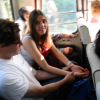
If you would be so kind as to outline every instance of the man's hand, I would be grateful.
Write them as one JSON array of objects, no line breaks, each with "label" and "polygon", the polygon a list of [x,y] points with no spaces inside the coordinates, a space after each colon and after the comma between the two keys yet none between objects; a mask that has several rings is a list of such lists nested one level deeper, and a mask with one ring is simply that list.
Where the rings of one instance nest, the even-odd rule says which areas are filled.
[{"label": "man's hand", "polygon": [[[85,69],[79,66],[75,65],[71,67],[71,71],[74,72],[74,76],[76,77],[85,78],[89,76],[89,70],[87,68]],[[72,63],[72,65],[73,65],[73,64]]]},{"label": "man's hand", "polygon": [[73,48],[69,47],[67,47],[63,49],[63,53],[66,54],[72,53],[73,52]]},{"label": "man's hand", "polygon": [[75,74],[72,72],[71,72],[67,74],[64,78],[65,81],[69,84],[73,82],[74,82],[75,78],[73,75]]}]

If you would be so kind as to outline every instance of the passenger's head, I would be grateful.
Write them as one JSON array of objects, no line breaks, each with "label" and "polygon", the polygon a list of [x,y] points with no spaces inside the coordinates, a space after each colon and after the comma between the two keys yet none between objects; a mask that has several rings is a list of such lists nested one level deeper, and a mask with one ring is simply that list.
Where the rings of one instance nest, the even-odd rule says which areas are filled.
[{"label": "passenger's head", "polygon": [[92,15],[96,14],[100,14],[100,0],[95,0],[91,2],[91,9]]},{"label": "passenger's head", "polygon": [[47,41],[48,37],[49,37],[48,28],[48,24],[47,19],[43,12],[40,10],[33,10],[30,15],[29,18],[29,30],[32,37],[35,42],[36,42],[37,46],[39,45],[39,40],[43,41],[42,42],[42,44]]},{"label": "passenger's head", "polygon": [[33,9],[31,6],[26,6],[22,7],[19,11],[19,13],[20,17],[25,21],[28,21],[29,16],[31,12]]},{"label": "passenger's head", "polygon": [[10,19],[7,19],[3,20],[5,19],[0,19],[0,44],[3,44],[3,46],[8,46],[14,43],[16,43],[14,42],[20,39],[19,34],[20,29],[19,29],[18,25],[19,26],[17,23],[13,23],[15,22],[8,20]]},{"label": "passenger's head", "polygon": [[95,52],[100,59],[100,29],[96,36],[95,45],[95,50],[94,48]]},{"label": "passenger's head", "polygon": [[0,55],[3,51],[4,53],[2,54],[7,56],[5,57],[10,57],[16,54],[20,53],[20,47],[22,44],[21,40],[20,42],[20,38],[19,31],[20,31],[19,26],[16,22],[15,24],[14,22],[7,19],[0,19]]}]

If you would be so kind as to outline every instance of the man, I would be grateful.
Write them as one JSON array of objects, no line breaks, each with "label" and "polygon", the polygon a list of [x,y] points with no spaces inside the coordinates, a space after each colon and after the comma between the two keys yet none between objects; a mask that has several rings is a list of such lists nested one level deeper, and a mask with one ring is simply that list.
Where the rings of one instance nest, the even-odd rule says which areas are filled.
[{"label": "man", "polygon": [[19,12],[20,18],[16,21],[14,22],[19,24],[20,32],[20,38],[22,39],[23,36],[26,30],[27,26],[28,19],[30,14],[33,9],[31,6],[25,6],[21,8],[20,8]]},{"label": "man", "polygon": [[[19,53],[20,53],[20,46],[24,44],[20,41],[20,38],[18,24],[8,20],[7,18],[6,20],[0,19],[0,96],[5,99],[8,100],[44,100],[43,96],[44,97],[46,98],[48,94],[49,94],[56,90],[62,86],[67,87],[66,91],[68,91],[67,88],[68,88],[67,85],[73,83],[75,79],[72,72],[68,72],[68,74],[61,80],[57,82],[42,86],[41,85],[37,80],[38,79],[40,79],[41,80],[44,74],[45,73],[41,71],[37,71],[30,66],[29,65],[22,57]],[[59,100],[56,98],[60,96],[55,94],[52,98],[52,100]],[[55,77],[57,75],[51,75],[51,77]],[[48,100],[50,99],[45,99]],[[65,83],[65,86],[64,85]],[[59,92],[60,94],[60,91]]]}]

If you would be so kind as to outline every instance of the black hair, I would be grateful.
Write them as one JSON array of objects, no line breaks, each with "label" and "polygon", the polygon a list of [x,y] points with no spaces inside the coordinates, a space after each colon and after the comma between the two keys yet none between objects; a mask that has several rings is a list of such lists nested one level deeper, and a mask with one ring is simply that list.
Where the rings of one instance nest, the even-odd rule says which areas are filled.
[{"label": "black hair", "polygon": [[95,49],[94,50],[98,57],[100,58],[100,30],[99,30],[96,36],[95,45]]},{"label": "black hair", "polygon": [[20,30],[19,27],[18,23],[13,23],[15,22],[8,20],[10,19],[0,19],[0,44],[4,44],[1,46],[8,46],[14,43],[16,43],[14,42],[20,39],[19,35],[18,35]]},{"label": "black hair", "polygon": [[24,17],[24,14],[29,12],[26,10],[25,11],[25,7],[21,7],[23,8],[20,8],[19,13],[20,17],[25,21],[26,21]]}]

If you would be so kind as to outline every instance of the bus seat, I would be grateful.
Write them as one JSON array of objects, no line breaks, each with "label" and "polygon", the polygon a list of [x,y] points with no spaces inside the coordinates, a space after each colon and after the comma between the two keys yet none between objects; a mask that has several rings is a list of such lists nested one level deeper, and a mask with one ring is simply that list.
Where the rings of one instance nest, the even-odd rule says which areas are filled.
[{"label": "bus seat", "polygon": [[89,34],[88,26],[84,18],[81,17],[77,19],[78,30],[79,30],[80,35],[82,43],[87,45],[87,44],[91,43],[90,37]]},{"label": "bus seat", "polygon": [[94,43],[89,43],[86,48],[87,55],[90,65],[92,76],[93,81],[95,88],[97,99],[98,100],[100,100],[100,59],[96,54],[94,51]]}]

